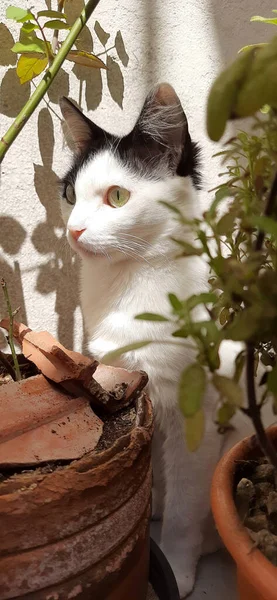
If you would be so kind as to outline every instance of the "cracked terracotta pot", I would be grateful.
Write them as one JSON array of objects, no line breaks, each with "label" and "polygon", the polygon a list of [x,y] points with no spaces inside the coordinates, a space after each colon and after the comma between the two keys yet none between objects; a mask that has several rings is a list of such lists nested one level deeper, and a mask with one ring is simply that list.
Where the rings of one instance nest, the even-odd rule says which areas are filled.
[{"label": "cracked terracotta pot", "polygon": [[0,599],[16,598],[40,600],[90,599],[99,600],[145,600],[148,578],[151,477],[150,448],[153,422],[151,404],[146,394],[141,394],[136,403],[136,420],[132,430],[120,438],[108,449],[98,453],[92,452],[80,459],[47,473],[32,471],[11,477],[2,482],[0,488]]},{"label": "cracked terracotta pot", "polygon": [[[0,386],[0,471],[4,472],[6,478],[0,482],[0,600],[15,598],[38,600],[145,600],[147,591],[149,563],[149,527],[152,474],[151,469],[151,440],[153,428],[153,416],[150,400],[142,390],[148,380],[146,374],[107,367],[77,353],[67,350],[46,332],[36,333],[17,323],[15,334],[22,344],[23,354],[28,355],[44,374]],[[98,443],[107,423],[124,417],[118,417],[123,406],[126,415],[132,411],[134,418],[121,434],[117,433],[107,449],[102,450]],[[91,408],[102,409],[100,419]],[[50,460],[53,467],[42,468]]]},{"label": "cracked terracotta pot", "polygon": [[[215,471],[212,484],[211,497],[212,510],[218,531],[226,547],[236,563],[239,595],[240,600],[277,600],[277,569],[254,545],[238,515],[234,500],[234,492],[236,483],[236,462],[243,460],[254,459],[261,455],[257,448],[253,448],[253,438],[250,437],[236,444],[220,461]],[[277,448],[277,427],[273,426],[267,431],[273,443]]]}]

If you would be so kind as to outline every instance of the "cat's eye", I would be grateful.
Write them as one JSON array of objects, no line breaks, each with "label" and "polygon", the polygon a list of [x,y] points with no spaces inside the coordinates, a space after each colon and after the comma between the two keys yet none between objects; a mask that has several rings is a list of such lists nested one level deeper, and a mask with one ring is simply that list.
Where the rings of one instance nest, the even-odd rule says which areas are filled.
[{"label": "cat's eye", "polygon": [[127,189],[117,186],[113,186],[108,190],[107,195],[107,203],[111,206],[116,208],[124,206],[128,201],[130,197],[130,193]]},{"label": "cat's eye", "polygon": [[66,199],[69,204],[74,205],[76,201],[75,192],[74,187],[70,184],[69,183],[66,187],[65,192]]}]

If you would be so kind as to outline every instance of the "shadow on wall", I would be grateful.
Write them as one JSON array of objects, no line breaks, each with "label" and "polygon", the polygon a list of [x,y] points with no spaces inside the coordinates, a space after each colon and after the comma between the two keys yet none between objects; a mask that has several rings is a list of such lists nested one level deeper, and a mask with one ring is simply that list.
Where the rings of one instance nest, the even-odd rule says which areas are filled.
[{"label": "shadow on wall", "polygon": [[[58,178],[52,168],[54,145],[54,129],[52,117],[53,105],[57,104],[60,96],[69,94],[69,74],[62,68],[48,91],[49,104],[40,109],[38,120],[38,136],[42,164],[34,164],[34,185],[38,198],[45,210],[45,220],[37,225],[30,238],[36,250],[46,260],[38,268],[36,288],[40,294],[45,295],[55,292],[56,298],[55,309],[58,316],[58,339],[66,346],[73,347],[74,339],[74,313],[79,303],[78,294],[78,261],[71,253],[65,238],[65,228],[61,218],[59,204],[56,199]],[[127,67],[129,59],[119,30],[113,43],[110,36],[97,21],[94,27],[94,32],[102,46],[101,59],[106,62],[107,70],[94,69],[74,64],[73,71],[79,82],[78,104],[82,107],[86,104],[86,110],[95,110],[102,100],[103,86],[103,77],[106,77],[108,89],[113,100],[122,108],[124,93],[124,81],[121,66]],[[0,64],[8,68],[2,80],[0,98],[0,113],[15,118],[30,96],[31,88],[30,83],[20,84],[16,72],[16,55],[11,52],[11,48],[15,42],[8,29],[4,24],[0,24],[0,45],[1,49]],[[27,233],[20,223],[12,217],[2,216],[0,220],[0,247],[10,258],[21,250]],[[7,282],[13,307],[21,306],[20,318],[27,323],[20,266],[16,261],[13,269],[7,260],[0,258],[0,274]],[[85,27],[77,43],[77,49],[93,52],[93,40],[89,28]],[[84,6],[84,0],[75,0],[67,5],[67,23],[72,24]],[[7,313],[0,293],[0,316]],[[51,251],[53,256],[48,258]]]},{"label": "shadow on wall", "polygon": [[250,22],[251,16],[258,15],[268,17],[273,17],[272,9],[274,8],[274,2],[271,0],[252,0],[249,2],[238,0],[210,0],[210,4],[215,26],[215,32],[218,38],[223,63],[227,64],[235,58],[238,51],[245,45],[261,42],[266,42],[277,33],[276,27],[260,23]]}]

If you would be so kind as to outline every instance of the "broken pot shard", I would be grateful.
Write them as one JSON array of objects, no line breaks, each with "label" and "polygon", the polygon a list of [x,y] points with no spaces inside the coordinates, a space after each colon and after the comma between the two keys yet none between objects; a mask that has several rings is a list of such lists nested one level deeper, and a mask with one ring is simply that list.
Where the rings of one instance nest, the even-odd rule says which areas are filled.
[{"label": "broken pot shard", "polygon": [[[88,396],[92,407],[101,407],[108,412],[113,413],[130,404],[137,396],[147,383],[148,379],[146,374],[140,371],[130,372],[124,369],[99,364],[96,360],[86,357],[79,353],[68,350],[47,332],[34,332],[22,323],[14,322],[14,336],[21,343],[23,354],[36,365],[47,378],[61,385],[69,392],[77,396]],[[9,328],[9,319],[3,319],[0,323],[0,327]]]},{"label": "broken pot shard", "polygon": [[1,386],[0,393],[1,418],[0,423],[0,468],[15,465],[35,465],[39,463],[60,460],[73,460],[81,457],[95,448],[102,434],[103,423],[94,413],[90,407],[88,399],[83,397],[75,398],[69,397],[64,391],[60,391],[50,383],[41,375],[18,382],[14,382]]}]

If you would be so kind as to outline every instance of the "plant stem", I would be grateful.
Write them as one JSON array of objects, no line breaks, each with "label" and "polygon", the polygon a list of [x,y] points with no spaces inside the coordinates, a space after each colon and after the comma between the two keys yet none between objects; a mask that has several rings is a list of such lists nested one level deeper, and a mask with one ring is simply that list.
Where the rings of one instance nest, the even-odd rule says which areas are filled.
[{"label": "plant stem", "polygon": [[55,57],[52,64],[46,72],[43,78],[34,92],[18,115],[13,123],[6,133],[2,138],[0,142],[0,165],[9,148],[20,132],[32,114],[43,97],[57,74],[67,55],[92,13],[98,4],[100,0],[89,0],[80,15],[76,20],[69,33]]},{"label": "plant stem", "polygon": [[[246,345],[247,350],[246,363],[246,372],[247,388],[248,406],[247,413],[253,423],[260,446],[264,453],[276,469],[277,471],[277,454],[274,447],[267,435],[262,422],[261,415],[261,406],[258,405],[256,396],[255,381],[255,351],[254,346],[250,341]],[[270,216],[272,213],[274,208],[277,195],[277,173],[276,171],[268,196],[264,212],[264,216]],[[255,251],[260,251],[263,245],[265,235],[264,231],[260,230],[257,237],[254,248]]]},{"label": "plant stem", "polygon": [[[269,192],[264,212],[264,216],[269,216],[272,214],[274,207],[275,202],[277,195],[277,173],[276,171],[271,188]],[[255,246],[255,250],[257,251],[261,250],[263,243],[265,235],[264,231],[260,230],[257,237]]]},{"label": "plant stem", "polygon": [[41,34],[45,45],[45,50],[47,57],[49,65],[51,65],[53,61],[54,56],[49,48],[48,43],[45,36],[43,28],[40,24],[38,19],[34,14],[34,18],[36,23],[39,28]]},{"label": "plant stem", "polygon": [[14,345],[13,336],[13,321],[14,315],[11,306],[7,286],[5,280],[1,278],[1,283],[7,307],[9,318],[9,328],[8,341],[11,351],[13,359],[16,378],[17,381],[21,380],[21,374],[17,357]]},{"label": "plant stem", "polygon": [[246,371],[248,404],[248,413],[253,423],[260,446],[264,453],[276,469],[277,471],[277,454],[267,435],[262,422],[260,408],[257,403],[255,384],[254,357],[254,346],[248,341],[247,346]]}]

